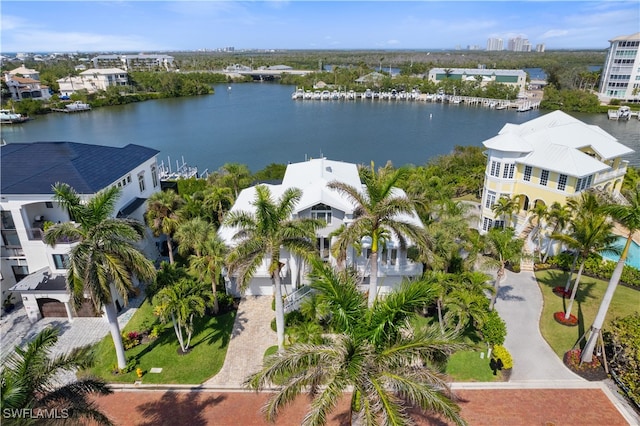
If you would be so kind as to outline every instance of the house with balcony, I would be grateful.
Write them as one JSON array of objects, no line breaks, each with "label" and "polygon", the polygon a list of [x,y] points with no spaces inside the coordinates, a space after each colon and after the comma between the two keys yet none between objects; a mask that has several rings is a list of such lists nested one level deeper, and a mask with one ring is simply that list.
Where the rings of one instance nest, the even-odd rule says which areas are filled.
[{"label": "house with balcony", "polygon": [[[331,253],[331,247],[334,241],[330,234],[354,219],[355,207],[349,199],[327,186],[329,182],[340,181],[357,188],[363,188],[357,165],[323,158],[320,158],[288,165],[281,184],[263,184],[269,188],[273,198],[278,199],[288,188],[299,188],[303,195],[292,213],[293,217],[323,219],[327,225],[316,233],[316,244],[318,255],[325,261],[337,266],[336,260]],[[420,276],[422,272],[422,264],[411,261],[407,256],[407,250],[399,245],[398,241],[390,240],[378,255],[378,284],[381,293],[387,292],[401,282],[403,278]],[[299,258],[282,249],[279,260],[284,264],[281,273],[281,281],[284,285],[283,294],[290,294],[307,282],[308,266]],[[363,237],[360,252],[353,247],[348,250],[346,264],[355,267],[360,275],[362,288],[366,289],[369,283],[370,265],[370,239]],[[268,270],[268,262],[266,258],[250,283],[245,294],[250,295],[273,295],[273,283]],[[255,187],[249,187],[240,193],[231,211],[254,211]],[[221,237],[230,247],[234,245],[233,236],[237,230],[223,225],[218,232]],[[227,277],[227,290],[229,294],[241,295],[234,277]],[[415,213],[411,216],[400,219],[423,226]],[[402,189],[394,188],[395,194],[404,195]]]},{"label": "house with balcony", "polygon": [[112,86],[125,86],[129,84],[127,71],[117,68],[110,68],[106,69],[90,69],[82,72],[77,76],[70,76],[57,80],[61,96],[69,96],[78,91],[85,90],[89,93],[95,93],[99,91],[103,91]]},{"label": "house with balcony", "polygon": [[[66,268],[69,250],[74,246],[75,241],[61,241],[53,247],[43,243],[44,232],[48,225],[70,220],[69,213],[53,200],[52,185],[58,182],[69,184],[84,199],[89,199],[101,190],[114,186],[122,190],[114,210],[118,216],[143,220],[146,199],[155,192],[160,190],[157,161],[158,150],[132,144],[122,147],[114,147],[68,142],[35,142],[31,143],[13,143],[0,146],[1,174],[0,216],[2,238],[0,242],[1,279],[2,301],[11,293],[15,297],[20,298],[29,318],[32,323],[45,316],[73,317],[69,294],[66,287]],[[158,253],[152,241],[144,241],[140,248],[148,257]],[[86,308],[80,309],[75,315],[94,316],[88,302]],[[122,306],[123,300],[118,300],[116,304]]]},{"label": "house with balcony", "polygon": [[516,231],[524,229],[529,218],[528,212],[537,204],[549,206],[555,202],[565,205],[567,200],[590,188],[595,188],[615,195],[619,194],[628,163],[623,157],[634,151],[621,143],[614,137],[595,125],[589,125],[561,111],[555,111],[521,124],[506,124],[497,135],[483,142],[486,149],[487,163],[482,198],[479,231],[484,233],[493,227],[504,227],[506,218],[495,216],[491,208],[500,197],[519,197],[519,210],[510,220]]},{"label": "house with balcony", "polygon": [[25,99],[48,100],[51,96],[51,94],[48,86],[42,85],[40,81],[39,72],[35,70],[20,66],[4,74],[4,80],[11,95],[12,100],[17,101]]}]

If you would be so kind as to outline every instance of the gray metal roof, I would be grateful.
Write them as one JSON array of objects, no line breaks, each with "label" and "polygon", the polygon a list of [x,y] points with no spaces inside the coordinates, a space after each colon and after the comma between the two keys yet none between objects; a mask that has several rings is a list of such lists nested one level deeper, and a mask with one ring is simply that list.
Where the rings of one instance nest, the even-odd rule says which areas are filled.
[{"label": "gray metal roof", "polygon": [[0,147],[1,194],[48,194],[52,192],[52,185],[58,182],[67,183],[81,194],[93,194],[110,185],[144,162],[158,154],[158,150],[138,145],[130,144],[124,147],[116,147],[68,142],[35,142],[31,143],[11,143]]}]

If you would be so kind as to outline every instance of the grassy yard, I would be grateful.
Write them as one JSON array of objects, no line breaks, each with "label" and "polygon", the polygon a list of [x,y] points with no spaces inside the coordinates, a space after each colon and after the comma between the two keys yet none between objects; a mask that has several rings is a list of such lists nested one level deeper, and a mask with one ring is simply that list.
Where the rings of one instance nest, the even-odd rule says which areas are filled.
[{"label": "grassy yard", "polygon": [[[582,276],[571,313],[578,318],[579,322],[578,326],[572,327],[565,326],[556,322],[553,317],[554,312],[564,311],[563,298],[554,294],[552,290],[557,286],[564,286],[568,277],[568,272],[557,270],[536,271],[536,276],[544,298],[544,304],[540,324],[541,333],[559,357],[563,356],[565,352],[571,349],[578,340],[592,324],[595,317],[608,283],[603,280]],[[618,286],[610,306],[605,322],[605,329],[610,321],[617,317],[623,317],[640,310],[640,292],[623,286]]]},{"label": "grassy yard", "polygon": [[[161,332],[157,338],[146,344],[141,344],[126,351],[127,361],[135,360],[136,366],[146,372],[142,380],[146,384],[200,384],[220,371],[223,365],[235,317],[235,311],[219,316],[194,319],[194,334],[191,341],[191,351],[185,355],[178,355],[179,345],[171,323],[164,324]],[[137,378],[135,370],[125,374],[114,375],[112,371],[117,363],[112,339],[109,335],[96,345],[96,365],[90,370],[91,374],[101,377],[109,382],[126,383],[133,383]],[[146,300],[131,319],[124,331],[140,331],[159,322],[153,314],[153,308]],[[162,373],[152,374],[148,372],[153,367],[162,368]]]},{"label": "grassy yard", "polygon": [[[486,351],[482,352],[479,348],[475,350],[460,351],[453,354],[449,359],[445,372],[448,376],[452,377],[455,382],[484,382],[501,381],[503,376],[499,373],[494,376],[489,364],[490,359],[486,357]],[[481,359],[481,353],[484,353],[484,357]]]}]

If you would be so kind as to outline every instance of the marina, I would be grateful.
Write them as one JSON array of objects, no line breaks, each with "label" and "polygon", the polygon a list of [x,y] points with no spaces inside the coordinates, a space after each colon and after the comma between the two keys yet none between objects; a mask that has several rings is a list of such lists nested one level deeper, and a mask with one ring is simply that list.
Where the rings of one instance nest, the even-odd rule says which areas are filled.
[{"label": "marina", "polygon": [[433,94],[423,93],[415,89],[408,91],[399,91],[395,89],[388,91],[373,91],[369,88],[363,92],[334,90],[304,90],[304,88],[298,88],[291,95],[292,100],[349,101],[375,101],[379,100],[386,101],[407,101],[448,103],[446,104],[477,106],[499,110],[510,109],[515,109],[520,112],[528,111],[539,108],[540,100],[532,101],[524,96],[515,100],[496,99],[476,97],[449,95],[442,93]]}]

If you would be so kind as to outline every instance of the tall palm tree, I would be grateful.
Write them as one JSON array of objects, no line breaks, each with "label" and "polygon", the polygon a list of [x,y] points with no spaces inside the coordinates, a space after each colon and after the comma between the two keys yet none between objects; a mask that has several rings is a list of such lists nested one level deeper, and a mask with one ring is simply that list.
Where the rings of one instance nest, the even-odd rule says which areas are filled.
[{"label": "tall palm tree", "polygon": [[271,397],[263,409],[268,420],[275,421],[280,409],[304,392],[308,392],[313,399],[302,425],[326,425],[328,415],[345,392],[351,392],[351,418],[365,425],[388,424],[413,424],[412,419],[406,409],[412,405],[427,411],[434,411],[455,424],[465,425],[446,380],[439,372],[450,353],[464,346],[455,342],[451,334],[444,335],[435,327],[421,329],[413,326],[411,320],[416,311],[432,301],[436,293],[422,282],[404,282],[400,288],[379,299],[369,309],[364,295],[357,290],[356,277],[345,270],[337,272],[328,265],[315,264],[311,285],[331,312],[329,324],[330,328],[322,344],[309,344],[293,343],[284,353],[268,357],[262,370],[250,376],[245,383],[250,387],[259,391],[277,380],[284,380],[278,391]]},{"label": "tall palm tree", "polygon": [[578,257],[581,261],[567,308],[565,314],[565,319],[569,319],[571,314],[572,307],[579,284],[585,263],[591,253],[597,253],[603,250],[609,249],[613,250],[612,246],[615,242],[616,238],[611,232],[613,226],[604,214],[591,214],[584,216],[580,215],[572,220],[571,225],[572,231],[568,234],[552,234],[552,238],[561,242],[572,249],[576,250]]},{"label": "tall palm tree", "polygon": [[212,298],[205,283],[186,279],[182,279],[174,284],[159,291],[155,298],[157,301],[154,311],[157,312],[164,321],[171,319],[182,353],[186,353],[189,348],[191,339],[193,332],[193,322],[194,316],[203,316],[208,305]]},{"label": "tall palm tree", "polygon": [[355,206],[353,221],[348,224],[338,236],[334,248],[335,252],[346,251],[347,247],[361,241],[364,236],[371,238],[370,257],[370,277],[368,303],[372,307],[377,295],[378,261],[378,253],[383,248],[382,244],[391,234],[398,239],[401,248],[406,248],[408,239],[415,244],[422,245],[426,238],[423,228],[401,217],[412,216],[414,212],[414,204],[409,198],[394,191],[394,186],[405,172],[403,168],[393,170],[389,167],[380,168],[376,174],[373,162],[370,169],[364,168],[360,170],[363,188],[357,188],[343,182],[335,181],[329,182],[328,186],[346,196]]},{"label": "tall palm tree", "polygon": [[266,258],[268,269],[274,284],[276,316],[276,327],[279,351],[284,349],[284,310],[280,275],[282,267],[280,260],[280,249],[285,248],[291,253],[308,258],[317,255],[315,245],[315,232],[323,225],[323,221],[307,218],[291,218],[295,207],[302,195],[301,189],[293,188],[287,189],[278,200],[273,200],[270,190],[265,185],[257,185],[255,189],[254,212],[234,211],[228,213],[224,223],[228,226],[238,228],[234,238],[238,243],[231,251],[227,259],[231,275],[236,275],[240,289],[244,291],[257,270]]},{"label": "tall palm tree", "polygon": [[214,185],[210,185],[204,192],[204,206],[214,212],[217,219],[217,224],[222,225],[226,213],[231,207],[234,201],[234,197],[232,188]]},{"label": "tall palm tree", "polygon": [[489,309],[493,310],[498,293],[500,284],[506,273],[505,269],[507,263],[517,263],[521,261],[524,241],[515,237],[515,231],[511,228],[501,229],[497,228],[493,228],[486,234],[486,248],[488,253],[493,257],[486,262],[490,266],[494,266],[498,268],[497,275],[494,285],[494,291],[490,302]]},{"label": "tall palm tree", "polygon": [[590,335],[582,354],[582,362],[591,362],[597,339],[601,330],[612,299],[618,284],[620,280],[634,233],[640,229],[640,181],[634,189],[629,191],[625,194],[629,204],[625,205],[619,205],[611,204],[603,207],[603,211],[609,215],[628,230],[628,236],[618,262],[609,282],[593,324],[590,330]]},{"label": "tall palm tree", "polygon": [[170,263],[174,263],[172,235],[177,229],[179,221],[178,210],[184,204],[184,200],[173,190],[161,191],[152,194],[147,201],[147,212],[146,217],[147,223],[157,237],[162,234],[166,235],[166,240],[169,258]]},{"label": "tall palm tree", "polygon": [[536,234],[537,236],[536,241],[537,239],[536,245],[538,253],[539,259],[542,260],[542,235],[544,223],[549,219],[549,210],[545,203],[537,203],[531,211],[531,220],[533,224],[534,222],[537,229]]},{"label": "tall palm tree", "polygon": [[512,216],[519,211],[520,207],[519,203],[520,197],[516,195],[512,197],[503,196],[498,199],[496,203],[491,206],[491,209],[496,216],[501,216],[505,222],[505,227],[510,227],[512,222]]},{"label": "tall palm tree", "polygon": [[69,185],[58,183],[53,186],[54,199],[69,211],[75,222],[66,222],[54,225],[45,232],[44,241],[52,247],[65,238],[80,241],[69,251],[69,262],[67,276],[67,283],[75,309],[82,305],[85,293],[89,294],[97,312],[103,305],[116,351],[118,367],[122,369],[126,367],[126,361],[113,294],[115,290],[128,304],[128,294],[134,288],[133,277],[149,282],[155,278],[155,266],[138,249],[135,244],[143,238],[145,225],[132,219],[111,217],[115,204],[120,193],[118,188],[113,187],[100,192],[83,204],[78,194]]},{"label": "tall palm tree", "polygon": [[55,327],[44,328],[25,348],[15,347],[12,353],[5,359],[0,376],[0,408],[3,414],[3,421],[9,424],[37,424],[29,419],[7,418],[7,413],[21,413],[25,416],[25,410],[30,410],[34,416],[41,410],[54,413],[76,424],[89,420],[93,423],[108,425],[112,424],[106,415],[98,410],[91,397],[97,395],[106,395],[113,392],[103,380],[92,377],[84,377],[76,381],[60,386],[55,379],[58,373],[89,367],[93,361],[92,353],[89,347],[78,348],[66,354],[51,358],[51,351],[58,339],[58,331]]},{"label": "tall palm tree", "polygon": [[[568,224],[570,220],[571,216],[571,212],[567,204],[563,205],[557,202],[553,202],[550,207],[548,214],[548,220],[550,224],[553,223],[553,227],[551,233],[551,235],[555,234],[559,232],[564,229]],[[542,261],[544,263],[547,259],[549,255],[551,246],[553,239],[549,237]]]}]

